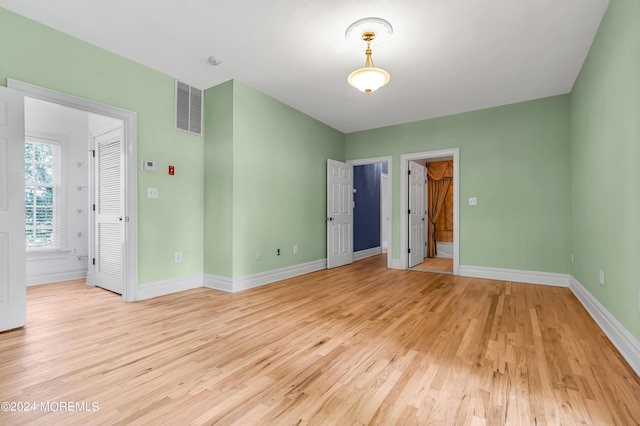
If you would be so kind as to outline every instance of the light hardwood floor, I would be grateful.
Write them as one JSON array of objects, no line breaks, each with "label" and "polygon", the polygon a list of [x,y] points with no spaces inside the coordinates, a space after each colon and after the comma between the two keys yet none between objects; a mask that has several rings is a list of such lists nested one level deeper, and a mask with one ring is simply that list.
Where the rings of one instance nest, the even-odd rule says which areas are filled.
[{"label": "light hardwood floor", "polygon": [[413,267],[414,270],[433,271],[446,272],[453,273],[453,258],[425,258],[423,262]]},{"label": "light hardwood floor", "polygon": [[0,334],[0,401],[39,403],[83,402],[96,412],[0,412],[0,424],[205,424],[385,424],[498,425],[561,424],[628,425],[640,423],[640,381],[587,314],[569,289],[386,269],[384,256],[375,256],[338,269],[318,272],[232,295],[204,288],[126,305],[114,294],[74,282],[28,288],[28,327]]}]

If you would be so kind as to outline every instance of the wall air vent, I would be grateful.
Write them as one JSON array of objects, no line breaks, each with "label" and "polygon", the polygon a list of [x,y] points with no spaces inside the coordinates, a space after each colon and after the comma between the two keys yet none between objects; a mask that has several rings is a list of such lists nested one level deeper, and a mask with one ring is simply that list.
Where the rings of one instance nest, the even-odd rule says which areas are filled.
[{"label": "wall air vent", "polygon": [[202,124],[203,96],[202,90],[198,89],[180,81],[176,80],[175,111],[175,128],[181,130],[198,135],[202,135]]}]

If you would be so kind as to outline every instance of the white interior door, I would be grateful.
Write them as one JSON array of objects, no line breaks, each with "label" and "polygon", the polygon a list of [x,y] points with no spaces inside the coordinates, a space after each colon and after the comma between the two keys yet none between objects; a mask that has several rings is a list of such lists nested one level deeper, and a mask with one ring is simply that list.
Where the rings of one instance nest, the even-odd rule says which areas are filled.
[{"label": "white interior door", "polygon": [[329,159],[327,163],[327,267],[332,268],[353,263],[353,247],[352,243],[353,235],[353,165]]},{"label": "white interior door", "polygon": [[123,132],[122,125],[111,127],[92,135],[93,145],[95,154],[94,163],[94,222],[93,281],[95,285],[122,295],[124,281],[122,264],[124,259],[124,220],[124,165]]},{"label": "white interior door", "polygon": [[24,99],[23,94],[0,86],[0,332],[24,326],[26,322],[26,287],[24,187],[24,163],[25,147],[24,124]]},{"label": "white interior door", "polygon": [[426,199],[426,168],[413,161],[409,161],[409,192],[408,196],[409,206],[409,210],[408,214],[409,218],[409,267],[412,267],[423,262],[425,251]]}]

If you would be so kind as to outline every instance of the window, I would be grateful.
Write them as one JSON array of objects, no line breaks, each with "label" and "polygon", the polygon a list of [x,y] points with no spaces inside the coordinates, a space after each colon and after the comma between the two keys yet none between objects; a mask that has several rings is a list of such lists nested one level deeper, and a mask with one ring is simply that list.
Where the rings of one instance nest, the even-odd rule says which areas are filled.
[{"label": "window", "polygon": [[25,143],[25,219],[26,247],[28,251],[60,249],[59,226],[59,216],[58,212],[60,191],[60,180],[61,169],[60,165],[61,147],[59,141],[49,140],[27,136]]}]

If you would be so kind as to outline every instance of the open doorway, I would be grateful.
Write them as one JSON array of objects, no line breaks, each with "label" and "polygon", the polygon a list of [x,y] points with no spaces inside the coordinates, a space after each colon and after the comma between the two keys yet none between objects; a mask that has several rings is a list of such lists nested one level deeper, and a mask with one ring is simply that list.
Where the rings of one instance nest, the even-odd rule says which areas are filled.
[{"label": "open doorway", "polygon": [[[401,212],[407,212],[401,216],[401,261],[404,269],[412,269],[433,272],[459,274],[459,216],[458,212],[459,174],[459,149],[452,149],[406,154],[401,155],[401,175],[407,178],[401,180]],[[445,186],[434,185],[435,181],[441,179],[443,174],[449,179]],[[430,176],[435,180],[429,183],[429,166],[439,177]],[[433,194],[428,194],[430,186]]]},{"label": "open doorway", "polygon": [[[62,163],[58,168],[65,171],[67,184],[61,184],[57,190],[61,196],[57,207],[51,205],[51,210],[58,209],[58,218],[50,221],[59,228],[59,240],[53,250],[38,250],[33,255],[37,266],[27,264],[27,274],[31,270],[32,274],[29,285],[79,278],[78,274],[89,277],[89,283],[95,283],[95,264],[93,259],[101,255],[97,251],[109,247],[101,247],[98,241],[97,228],[91,224],[98,222],[93,212],[93,205],[100,198],[99,194],[92,194],[101,184],[93,184],[99,171],[92,173],[94,162],[93,152],[100,150],[89,145],[96,142],[89,135],[102,134],[105,127],[120,126],[117,162],[120,169],[119,188],[121,209],[118,215],[114,215],[113,228],[118,227],[120,240],[110,246],[118,248],[118,253],[108,253],[109,259],[116,259],[117,268],[110,270],[118,276],[121,286],[120,293],[124,301],[135,301],[137,297],[137,243],[136,236],[137,216],[136,117],[135,113],[14,80],[8,79],[8,87],[22,93],[27,104],[35,105],[35,110],[40,109],[43,117],[35,126],[36,121],[30,119],[28,110],[25,120],[27,134],[40,132],[40,139],[34,136],[34,143],[54,146],[50,151],[60,150]],[[74,144],[64,143],[72,126],[68,125],[58,130],[46,124],[52,120],[50,113],[55,110],[66,112],[85,123],[80,130],[75,129],[71,132],[84,135]],[[62,271],[46,270],[54,264],[67,269]],[[39,161],[34,161],[34,171],[42,166]],[[35,240],[44,234],[34,229]],[[37,184],[35,190],[42,192],[45,187]],[[113,170],[111,163],[104,170]],[[45,202],[41,207],[50,208]],[[112,241],[111,236],[103,241]]]},{"label": "open doorway", "polygon": [[[89,284],[106,288],[122,295],[122,280],[110,273],[111,282],[117,281],[118,285],[106,286],[103,270],[118,271],[121,262],[116,253],[100,258],[95,253],[104,253],[108,245],[120,239],[104,234],[93,207],[108,197],[107,203],[113,204],[113,196],[117,197],[119,211],[122,197],[120,188],[114,192],[113,179],[109,179],[113,173],[99,173],[93,153],[100,147],[95,138],[109,128],[117,128],[121,136],[123,124],[121,120],[29,97],[24,97],[25,125],[25,162],[26,276],[27,285],[37,285],[85,278]],[[117,166],[119,170],[120,154],[116,152]],[[97,194],[103,194],[98,201]],[[114,168],[107,164],[111,172]],[[98,214],[98,219],[104,215]]]},{"label": "open doorway", "polygon": [[392,180],[391,157],[372,158],[347,161],[354,166],[354,215],[353,256],[354,260],[376,255],[383,254],[387,260],[387,267],[391,268],[392,254],[391,182]]}]

